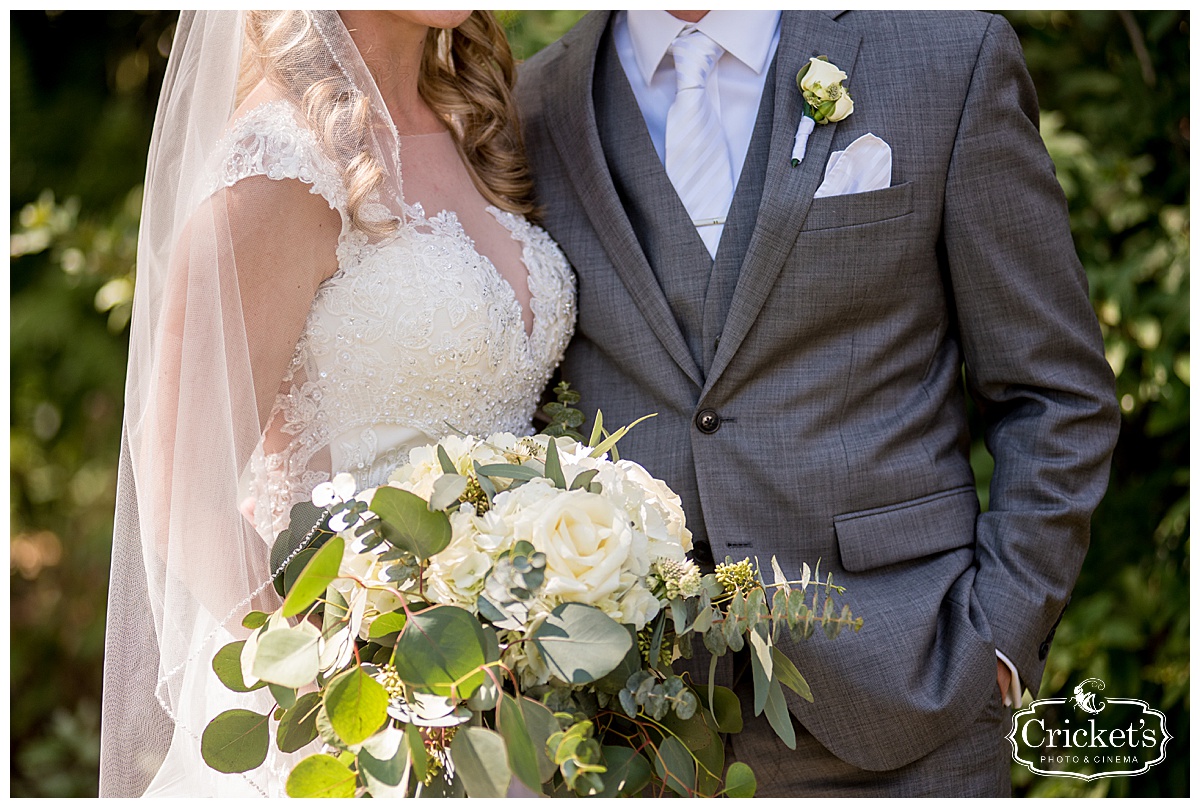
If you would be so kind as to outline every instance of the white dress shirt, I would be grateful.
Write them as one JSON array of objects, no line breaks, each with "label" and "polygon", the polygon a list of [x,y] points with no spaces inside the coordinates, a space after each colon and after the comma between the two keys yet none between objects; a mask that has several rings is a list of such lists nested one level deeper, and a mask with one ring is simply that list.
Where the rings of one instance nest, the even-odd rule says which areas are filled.
[{"label": "white dress shirt", "polygon": [[[660,10],[630,10],[616,12],[613,28],[614,44],[622,67],[629,81],[659,159],[665,163],[666,119],[676,91],[674,63],[668,52],[669,46],[687,25],[701,31],[725,49],[707,82],[706,89],[719,115],[728,144],[735,192],[753,133],[769,66],[779,44],[781,11],[750,11],[712,10],[696,23],[688,23]],[[1020,677],[1011,661],[997,648],[997,657],[1010,671],[1012,682],[1003,699],[1008,706],[1021,705]],[[724,224],[710,225],[711,232],[700,234],[706,242],[717,243]]]},{"label": "white dress shirt", "polygon": [[[780,11],[709,11],[698,23],[688,23],[659,10],[630,10],[616,12],[613,29],[614,44],[622,67],[629,81],[659,159],[665,163],[666,119],[676,93],[674,61],[668,52],[669,46],[685,27],[690,26],[699,30],[725,49],[705,84],[710,101],[718,113],[729,150],[733,184],[736,189],[757,118],[768,69],[779,42]],[[706,243],[717,244],[724,224],[706,226],[701,234]]]}]

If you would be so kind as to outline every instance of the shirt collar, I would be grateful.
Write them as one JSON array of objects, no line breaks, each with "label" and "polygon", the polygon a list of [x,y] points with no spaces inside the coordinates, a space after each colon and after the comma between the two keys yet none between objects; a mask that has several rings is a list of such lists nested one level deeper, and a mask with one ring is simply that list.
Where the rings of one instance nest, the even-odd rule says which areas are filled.
[{"label": "shirt collar", "polygon": [[704,33],[759,75],[766,68],[774,33],[780,21],[780,10],[753,11],[711,10],[696,24],[686,23],[661,10],[628,10],[627,15],[628,29],[638,67],[646,83],[650,84],[654,74],[672,42],[686,26],[691,25]]}]

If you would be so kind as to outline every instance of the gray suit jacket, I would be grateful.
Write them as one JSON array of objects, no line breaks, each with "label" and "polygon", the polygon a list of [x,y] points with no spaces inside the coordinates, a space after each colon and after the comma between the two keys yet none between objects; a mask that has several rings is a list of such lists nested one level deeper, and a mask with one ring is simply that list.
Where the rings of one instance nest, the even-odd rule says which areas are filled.
[{"label": "gray suit jacket", "polygon": [[[996,695],[995,648],[1003,650],[1036,693],[1053,631],[1087,552],[1090,516],[1104,491],[1118,423],[1113,381],[1070,234],[1065,203],[1038,132],[1036,98],[1015,35],[1003,19],[973,12],[784,12],[773,77],[715,264],[704,253],[652,150],[632,96],[604,58],[609,12],[595,12],[521,68],[517,94],[544,222],[578,272],[580,320],[561,373],[611,425],[658,412],[623,440],[622,451],[680,492],[699,546],[717,559],[776,556],[790,576],[806,561],[833,572],[866,626],[856,635],[784,645],[812,686],[815,704],[790,698],[792,713],[833,753],[862,769],[887,770],[907,764],[949,740]],[[848,74],[856,111],[840,123],[815,127],[803,165],[793,169],[788,159],[803,107],[793,77],[813,55],[825,55]],[[829,154],[870,131],[893,147],[893,186],[880,191],[813,200]],[[978,404],[995,467],[988,511],[981,515],[968,456],[967,391]]]}]

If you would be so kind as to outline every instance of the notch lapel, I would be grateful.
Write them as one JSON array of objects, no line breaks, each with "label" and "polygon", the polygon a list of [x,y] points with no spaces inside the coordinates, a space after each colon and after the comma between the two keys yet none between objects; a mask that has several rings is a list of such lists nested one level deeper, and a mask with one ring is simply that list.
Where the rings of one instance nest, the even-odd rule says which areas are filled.
[{"label": "notch lapel", "polygon": [[854,91],[854,66],[862,36],[832,19],[840,12],[782,12],[781,31],[776,57],[775,92],[770,146],[763,191],[758,217],[740,272],[721,337],[701,398],[710,391],[744,340],[766,300],[794,244],[822,179],[837,123],[816,126],[809,139],[805,160],[794,169],[790,162],[796,131],[803,113],[802,98],[794,80],[798,71],[812,56],[824,55],[848,75],[847,86]]},{"label": "notch lapel", "polygon": [[591,224],[605,250],[609,261],[628,290],[642,316],[672,358],[699,388],[703,384],[701,372],[692,356],[664,294],[643,251],[615,188],[600,140],[593,98],[593,83],[597,52],[611,13],[595,12],[584,18],[561,42],[564,46],[554,64],[546,66],[544,75],[559,77],[557,89],[547,92],[548,126],[560,157]]}]

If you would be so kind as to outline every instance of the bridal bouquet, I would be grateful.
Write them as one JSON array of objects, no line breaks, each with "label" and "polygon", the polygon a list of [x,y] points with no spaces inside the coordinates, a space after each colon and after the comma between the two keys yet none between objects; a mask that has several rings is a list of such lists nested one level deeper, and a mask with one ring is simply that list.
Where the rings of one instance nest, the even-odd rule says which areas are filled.
[{"label": "bridal bouquet", "polygon": [[742,762],[725,769],[720,733],[740,730],[740,705],[730,689],[690,682],[671,671],[672,659],[690,656],[696,635],[716,657],[750,645],[757,708],[790,746],[795,742],[781,687],[812,699],[803,677],[773,643],[783,630],[805,638],[821,625],[830,636],[862,622],[832,604],[838,587],[814,580],[806,565],[800,581],[789,581],[772,559],[773,583],[766,585],[750,560],[719,565],[715,574],[703,575],[686,555],[692,544],[678,496],[637,464],[617,458],[615,444],[628,427],[608,436],[600,418],[588,444],[568,437],[451,437],[414,451],[386,485],[360,492],[345,473],[315,489],[312,504],[298,504],[272,552],[283,606],[273,613],[251,612],[243,622],[251,636],[223,647],[212,663],[217,677],[234,691],[268,688],[277,705],[271,715],[233,709],[213,718],[202,736],[202,754],[210,767],[240,773],[264,764],[272,734],[279,750],[295,753],[319,739],[321,751],[299,760],[287,777],[286,792],[293,797],[503,796],[514,788],[560,796],[663,794],[753,796],[755,774]]}]

